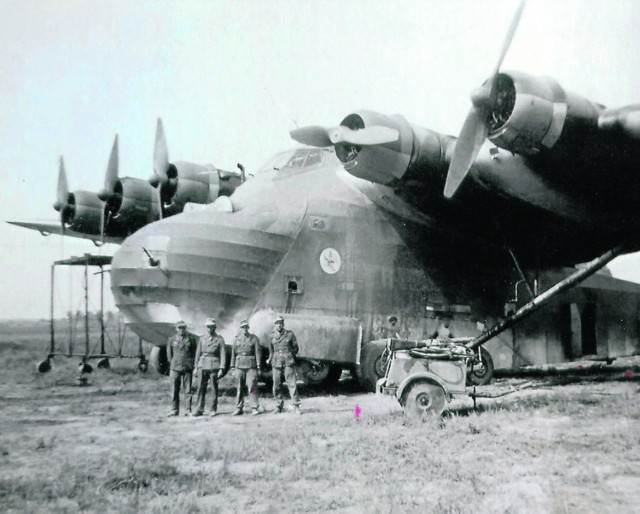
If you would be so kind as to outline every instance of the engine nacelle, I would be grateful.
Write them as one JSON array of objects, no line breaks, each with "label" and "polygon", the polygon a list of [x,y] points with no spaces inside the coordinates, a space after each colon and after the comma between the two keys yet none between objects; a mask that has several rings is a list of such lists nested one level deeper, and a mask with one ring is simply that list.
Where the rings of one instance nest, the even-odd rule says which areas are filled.
[{"label": "engine nacelle", "polygon": [[241,182],[240,174],[219,170],[212,165],[200,165],[187,162],[176,162],[168,174],[168,181],[161,186],[161,194],[163,215],[168,216],[182,212],[186,203],[203,204],[212,203],[218,196],[230,196]]},{"label": "engine nacelle", "polygon": [[497,146],[518,154],[531,155],[554,148],[562,136],[574,135],[579,131],[591,131],[597,129],[597,122],[599,107],[587,100],[564,90],[556,81],[548,77],[533,77],[520,72],[499,73],[497,81],[497,92],[495,102],[488,118],[489,130],[489,139]]},{"label": "engine nacelle", "polygon": [[105,204],[105,216],[106,234],[125,236],[160,218],[159,202],[157,192],[146,180],[129,177],[124,177],[115,182],[114,193]]},{"label": "engine nacelle", "polygon": [[382,126],[398,130],[399,136],[397,140],[389,143],[366,145],[340,144],[335,146],[336,155],[343,164],[346,171],[355,176],[369,181],[385,185],[393,185],[408,177],[423,181],[427,181],[436,178],[438,183],[442,182],[448,163],[445,158],[447,146],[451,138],[426,129],[409,124],[405,118],[399,115],[385,115],[369,111],[361,111],[348,115],[340,124],[352,130],[358,130],[373,126]]},{"label": "engine nacelle", "polygon": [[104,202],[98,198],[97,193],[82,190],[78,190],[68,194],[68,204],[62,215],[62,220],[65,226],[73,231],[96,235],[101,233],[102,214]]}]

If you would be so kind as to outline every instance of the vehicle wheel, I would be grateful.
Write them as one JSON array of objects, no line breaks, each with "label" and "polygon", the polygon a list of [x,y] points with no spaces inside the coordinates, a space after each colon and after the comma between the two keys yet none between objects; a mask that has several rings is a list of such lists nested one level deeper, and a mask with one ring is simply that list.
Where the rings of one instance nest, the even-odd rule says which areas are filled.
[{"label": "vehicle wheel", "polygon": [[50,371],[51,369],[51,364],[49,359],[45,359],[45,360],[38,363],[37,365],[37,369],[39,373],[46,373]]},{"label": "vehicle wheel", "polygon": [[150,352],[149,356],[149,360],[151,365],[159,374],[164,375],[169,375],[170,366],[167,358],[166,347],[153,346]]},{"label": "vehicle wheel", "polygon": [[489,352],[481,346],[480,358],[481,362],[478,363],[477,360],[470,361],[467,372],[467,385],[484,385],[489,384],[493,376],[494,366],[492,358]]},{"label": "vehicle wheel", "polygon": [[364,388],[369,391],[375,391],[376,382],[385,375],[386,367],[386,361],[383,355],[386,345],[386,340],[384,341],[373,341],[366,344],[362,349],[360,359],[360,364],[356,371],[359,383]]},{"label": "vehicle wheel", "polygon": [[78,366],[78,369],[80,373],[85,374],[89,374],[93,372],[93,366],[92,366],[87,362],[80,362]]},{"label": "vehicle wheel", "polygon": [[146,373],[148,370],[148,362],[146,358],[145,357],[141,357],[138,363],[138,368],[142,373]]},{"label": "vehicle wheel", "polygon": [[110,362],[108,358],[103,358],[98,361],[96,366],[97,366],[98,369],[110,369]]},{"label": "vehicle wheel", "polygon": [[421,421],[429,417],[438,416],[443,412],[445,405],[446,397],[445,392],[441,386],[423,380],[412,384],[402,397],[402,402],[404,409],[405,415],[412,420]]}]

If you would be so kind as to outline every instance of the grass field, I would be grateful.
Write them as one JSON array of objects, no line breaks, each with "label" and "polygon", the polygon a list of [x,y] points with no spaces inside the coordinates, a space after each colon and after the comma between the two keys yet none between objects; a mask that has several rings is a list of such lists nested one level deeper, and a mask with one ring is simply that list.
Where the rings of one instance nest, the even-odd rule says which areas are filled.
[{"label": "grass field", "polygon": [[[0,389],[0,512],[314,512],[512,512],[640,512],[640,432],[639,369],[634,361],[620,363],[611,374],[585,373],[536,380],[534,387],[493,400],[482,400],[475,411],[469,398],[456,399],[446,417],[416,426],[406,421],[396,401],[358,392],[348,379],[336,389],[322,394],[303,388],[303,416],[286,414],[232,417],[235,390],[225,378],[218,418],[165,417],[169,409],[168,380],[153,373],[139,374],[135,360],[112,361],[112,370],[95,370],[85,388],[75,385],[78,361],[58,357],[50,374],[36,374],[35,363],[45,355],[48,336],[45,324],[0,324],[0,354],[3,380]],[[487,390],[502,391],[525,380],[503,379]],[[261,390],[262,403],[268,410],[275,405],[268,391]],[[353,413],[357,404],[362,409],[359,418]]]}]

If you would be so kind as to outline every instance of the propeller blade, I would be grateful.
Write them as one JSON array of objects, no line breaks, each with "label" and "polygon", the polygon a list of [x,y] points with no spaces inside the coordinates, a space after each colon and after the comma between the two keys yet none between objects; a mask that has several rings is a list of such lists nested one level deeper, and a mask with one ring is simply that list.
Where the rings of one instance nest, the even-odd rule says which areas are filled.
[{"label": "propeller blade", "polygon": [[459,137],[455,146],[448,172],[443,195],[447,198],[452,198],[469,171],[489,132],[487,118],[495,103],[497,92],[497,80],[502,63],[510,46],[522,15],[525,5],[525,0],[521,0],[512,20],[502,46],[498,61],[489,80],[472,94],[472,108],[466,118]]},{"label": "propeller blade", "polygon": [[291,138],[300,143],[317,147],[327,147],[332,145],[332,142],[329,136],[326,128],[318,126],[309,126],[305,127],[299,128],[290,131]]},{"label": "propeller blade", "polygon": [[104,186],[103,190],[98,195],[101,200],[105,201],[113,196],[116,183],[118,179],[119,162],[118,143],[118,136],[116,134],[105,175]]},{"label": "propeller blade", "polygon": [[505,57],[512,42],[513,38],[518,26],[525,6],[526,0],[521,0],[512,20],[505,38],[498,61],[494,70],[492,76],[493,81],[495,81],[494,77],[498,74],[503,61]]},{"label": "propeller blade", "polygon": [[345,126],[341,126],[328,130],[330,139],[333,144],[345,143],[362,146],[383,144],[397,141],[399,137],[399,130],[384,126],[372,126],[357,130],[353,130]]},{"label": "propeller blade", "polygon": [[60,212],[62,212],[68,203],[69,190],[67,178],[64,163],[63,157],[61,155],[59,162],[59,170],[57,186],[56,202],[54,204],[54,209]]},{"label": "propeller blade", "polygon": [[599,117],[598,122],[599,128],[605,130],[619,130],[628,136],[635,139],[640,139],[640,105],[631,105],[623,107],[605,110]]},{"label": "propeller blade", "polygon": [[458,139],[456,142],[448,172],[444,190],[444,196],[449,199],[454,195],[470,169],[488,133],[488,128],[483,115],[479,110],[472,108],[465,121]]},{"label": "propeller blade", "polygon": [[154,174],[159,178],[159,182],[164,183],[167,179],[167,172],[169,168],[169,161],[167,144],[162,121],[158,117],[154,153]]}]

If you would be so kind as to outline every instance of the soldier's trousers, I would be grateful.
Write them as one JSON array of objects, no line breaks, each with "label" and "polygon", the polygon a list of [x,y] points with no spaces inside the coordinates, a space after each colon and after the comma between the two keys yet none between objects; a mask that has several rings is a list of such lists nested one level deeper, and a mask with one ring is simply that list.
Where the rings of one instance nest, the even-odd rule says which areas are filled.
[{"label": "soldier's trousers", "polygon": [[217,410],[219,388],[218,387],[218,370],[207,370],[201,369],[199,374],[198,383],[197,406],[197,412],[203,413],[205,409],[206,391],[207,393],[208,384],[211,383],[212,395],[213,395],[211,412],[216,412]]},{"label": "soldier's trousers", "polygon": [[272,368],[273,386],[273,394],[277,404],[277,407],[281,409],[284,402],[282,391],[283,383],[286,383],[292,400],[294,405],[299,405],[300,401],[297,388],[297,380],[295,368],[290,366],[286,366],[283,368]]},{"label": "soldier's trousers", "polygon": [[192,402],[192,370],[184,371],[170,370],[170,381],[172,385],[172,404],[174,413],[179,413],[180,397],[180,393],[181,385],[187,410],[191,412]]},{"label": "soldier's trousers", "polygon": [[236,368],[235,372],[237,392],[236,399],[236,408],[239,410],[243,410],[244,406],[245,388],[248,390],[252,408],[257,409],[258,407],[257,371],[255,368],[243,369]]}]

